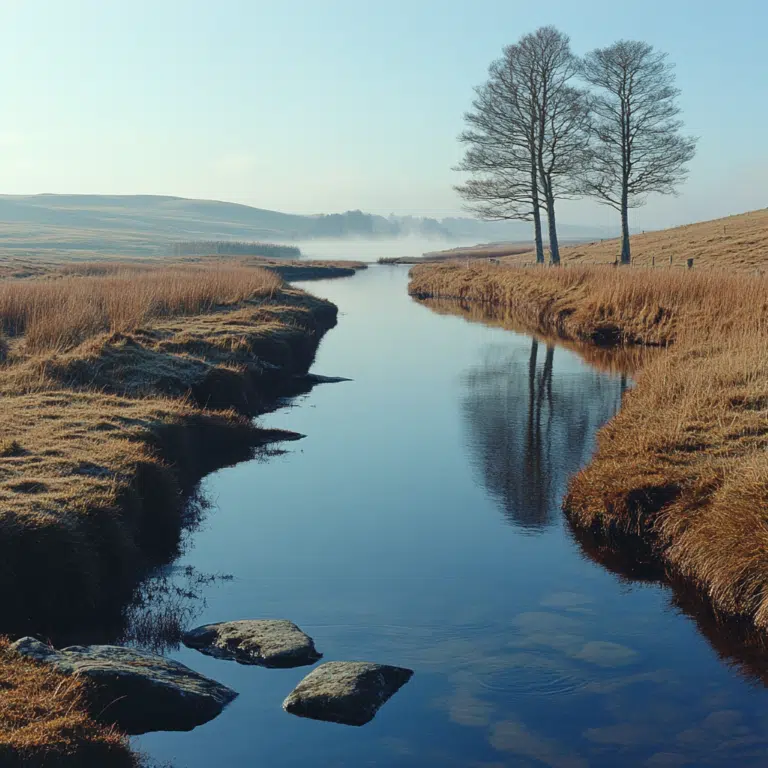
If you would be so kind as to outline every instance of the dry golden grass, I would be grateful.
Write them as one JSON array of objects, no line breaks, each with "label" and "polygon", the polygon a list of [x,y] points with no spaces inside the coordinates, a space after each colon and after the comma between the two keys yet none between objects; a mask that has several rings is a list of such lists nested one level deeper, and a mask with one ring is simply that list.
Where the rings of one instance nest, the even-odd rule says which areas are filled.
[{"label": "dry golden grass", "polygon": [[567,339],[544,332],[521,322],[514,310],[505,305],[492,305],[471,301],[462,301],[454,299],[424,299],[421,303],[437,314],[458,315],[470,322],[499,327],[515,332],[533,336],[543,344],[564,347],[573,351],[595,368],[610,373],[633,375],[643,367],[654,355],[661,354],[662,350],[646,346],[633,345],[604,346],[578,340]]},{"label": "dry golden grass", "polygon": [[768,629],[768,331],[768,278],[721,272],[680,272],[605,268],[531,269],[486,266],[465,268],[454,266],[421,266],[412,271],[411,293],[421,296],[452,296],[504,306],[526,327],[570,339],[672,345],[644,365],[619,414],[600,432],[594,461],[571,481],[564,507],[574,523],[620,544],[648,545],[660,560],[703,592],[720,613],[743,618],[763,629]]},{"label": "dry golden grass", "polygon": [[[6,632],[47,637],[93,622],[116,618],[142,573],[176,553],[185,519],[185,501],[203,474],[252,455],[254,447],[278,436],[256,428],[250,419],[291,376],[307,371],[322,333],[335,323],[336,307],[285,285],[276,275],[258,268],[215,265],[206,267],[86,266],[37,279],[0,282],[0,318],[11,334],[9,358],[0,367],[0,584],[3,590],[3,625]],[[55,699],[20,712],[7,746],[8,760],[18,759],[26,739],[43,756],[49,747],[51,765],[82,748],[82,764],[89,764],[90,744],[78,696],[69,698],[72,720],[62,719]],[[3,718],[5,689],[14,689],[29,668],[3,656],[0,647],[0,714]],[[28,694],[32,702],[37,681],[32,675]]]},{"label": "dry golden grass", "polygon": [[414,295],[484,302],[493,305],[509,307],[518,319],[532,329],[554,333],[569,339],[620,341],[627,343],[667,345],[691,331],[698,336],[702,333],[728,333],[766,312],[766,277],[713,272],[618,269],[611,267],[576,267],[565,269],[525,269],[506,266],[470,263],[469,267],[459,264],[417,266],[412,270],[409,290]]},{"label": "dry golden grass", "polygon": [[70,262],[51,265],[42,274],[89,276],[111,276],[121,272],[137,273],[150,271],[160,267],[189,270],[190,265],[199,268],[221,268],[244,267],[264,269],[290,281],[320,279],[351,276],[357,271],[367,268],[367,264],[358,261],[279,259],[255,256],[219,257],[208,256],[153,260],[144,259],[124,260]]},{"label": "dry golden grass", "polygon": [[266,270],[226,267],[212,268],[196,266],[148,269],[123,265],[114,271],[93,276],[93,267],[84,267],[86,276],[66,276],[56,279],[0,280],[0,327],[6,336],[24,335],[25,344],[29,351],[70,348],[101,332],[123,332],[132,330],[156,318],[198,314],[241,303],[247,299],[272,296],[281,286],[280,278]]},{"label": "dry golden grass", "polygon": [[[688,258],[693,258],[695,268],[711,268],[753,272],[768,269],[768,208],[723,218],[664,230],[632,235],[631,250],[635,266],[650,266],[655,262],[656,268],[669,268],[671,256],[673,267],[684,268]],[[565,265],[607,264],[612,262],[620,255],[621,247],[619,238],[561,248],[561,258]],[[529,248],[526,254],[515,254],[503,260],[518,264],[536,260]]]},{"label": "dry golden grass", "polygon": [[[175,315],[165,310],[125,319],[132,331],[104,332],[96,325],[86,327],[88,338],[75,346],[38,349],[23,336],[15,342],[12,356],[0,369],[0,581],[8,595],[4,608],[5,627],[28,616],[57,627],[62,611],[74,622],[130,582],[145,558],[149,538],[155,551],[170,552],[179,540],[182,491],[213,466],[244,457],[260,436],[247,417],[261,412],[282,380],[307,370],[322,332],[335,323],[335,307],[253,271],[263,292],[224,310],[222,304],[235,299],[235,286],[212,269],[213,286],[223,285],[223,292],[197,306],[208,313]],[[66,277],[40,285],[75,286],[80,295],[94,297],[94,304],[109,305],[116,291],[112,277]],[[56,569],[57,577],[46,589],[36,590],[34,580],[11,589],[37,561]],[[22,281],[6,289],[7,295],[41,297],[37,286]],[[164,295],[180,297],[173,307],[192,310],[188,293],[172,290]],[[70,319],[63,316],[54,339],[67,336]],[[248,287],[248,268],[235,268],[231,273]],[[133,295],[120,272],[127,297]],[[167,276],[166,269],[148,274]],[[186,428],[189,439],[178,442]]]},{"label": "dry golden grass", "polygon": [[127,739],[113,729],[97,724],[87,713],[87,687],[82,680],[57,674],[49,668],[19,657],[8,649],[8,641],[3,638],[0,642],[0,679],[4,685],[0,697],[0,763],[4,766],[25,766],[29,768],[64,768],[114,766],[118,768],[134,768],[138,763],[128,748]]}]

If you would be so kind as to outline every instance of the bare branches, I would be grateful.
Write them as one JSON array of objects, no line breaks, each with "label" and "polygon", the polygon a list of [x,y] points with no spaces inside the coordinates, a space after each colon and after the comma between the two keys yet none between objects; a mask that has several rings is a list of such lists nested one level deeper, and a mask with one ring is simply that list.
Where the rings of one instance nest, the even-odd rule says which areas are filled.
[{"label": "bare branches", "polygon": [[587,156],[589,116],[588,101],[585,92],[569,84],[579,71],[578,61],[571,51],[568,37],[553,27],[544,27],[504,49],[502,58],[490,64],[488,82],[476,89],[472,109],[464,116],[468,128],[458,139],[467,146],[464,159],[456,169],[470,174],[470,180],[455,188],[466,201],[469,210],[486,219],[515,218],[533,222],[537,249],[537,260],[542,262],[541,209],[546,211],[549,227],[550,252],[554,263],[560,263],[554,205],[557,198],[574,196],[581,191],[579,179]]},{"label": "bare branches", "polygon": [[600,90],[592,97],[592,143],[589,159],[589,169],[583,180],[583,191],[621,212],[622,218],[622,263],[630,261],[628,218],[628,209],[643,206],[649,193],[674,194],[687,175],[687,164],[695,154],[696,139],[681,135],[682,122],[677,118],[681,110],[675,101],[680,92],[674,85],[673,67],[667,60],[666,54],[656,51],[647,43],[635,41],[620,41],[609,47],[593,51],[584,58],[581,74],[586,81]]},{"label": "bare branches", "polygon": [[[607,48],[594,50],[581,62],[571,52],[568,37],[550,25],[522,37],[516,44],[505,47],[502,57],[490,65],[488,82],[476,89],[471,111],[464,116],[467,128],[458,139],[466,146],[465,157],[456,169],[469,174],[469,181],[456,187],[472,212],[485,219],[518,219],[534,222],[538,261],[544,261],[541,243],[541,211],[546,212],[552,262],[559,263],[554,201],[586,194],[622,213],[622,262],[630,261],[628,209],[644,205],[648,193],[674,194],[687,175],[687,164],[695,154],[696,139],[682,135],[673,69],[666,56],[644,42],[620,41]],[[588,92],[573,84],[578,74],[596,90]]]}]

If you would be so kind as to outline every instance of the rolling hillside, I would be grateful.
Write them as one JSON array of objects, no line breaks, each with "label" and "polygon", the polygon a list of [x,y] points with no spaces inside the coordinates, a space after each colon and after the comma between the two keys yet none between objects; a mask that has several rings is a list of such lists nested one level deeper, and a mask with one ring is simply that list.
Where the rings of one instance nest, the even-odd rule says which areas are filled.
[{"label": "rolling hillside", "polygon": [[[303,215],[289,214],[226,202],[146,195],[127,196],[42,194],[30,196],[0,195],[0,249],[19,254],[62,252],[101,254],[161,255],[171,252],[173,242],[200,240],[240,240],[270,242],[291,242],[321,238],[351,238],[358,237],[391,238],[414,236],[451,243],[529,239],[530,227],[522,222],[484,222],[462,217],[443,219],[403,216],[382,216],[355,211],[333,214]],[[602,235],[598,229],[567,225],[563,227],[572,237],[587,238]]]},{"label": "rolling hillside", "polygon": [[[633,235],[631,239],[632,255],[636,266],[650,266],[655,261],[655,267],[669,266],[671,257],[673,266],[685,266],[687,258],[694,258],[694,268],[726,268],[740,271],[760,269],[768,269],[768,208],[742,214],[669,229]],[[620,254],[620,240],[614,239],[581,244],[562,249],[561,256],[564,263],[573,264],[610,263]],[[533,261],[533,252],[515,254],[503,258],[503,262],[520,263]]]}]

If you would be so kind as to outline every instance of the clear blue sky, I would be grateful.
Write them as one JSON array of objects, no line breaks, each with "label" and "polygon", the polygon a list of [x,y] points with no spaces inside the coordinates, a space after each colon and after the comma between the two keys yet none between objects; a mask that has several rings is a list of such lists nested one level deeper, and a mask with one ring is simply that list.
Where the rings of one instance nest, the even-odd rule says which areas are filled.
[{"label": "clear blue sky", "polygon": [[[660,0],[622,1],[408,0],[1,0],[0,21],[0,191],[10,193],[62,192],[151,193],[231,200],[285,211],[312,212],[355,209],[443,216],[461,210],[450,168],[461,154],[455,138],[473,91],[502,47],[542,24],[555,24],[570,35],[577,54],[622,38],[647,40],[675,61],[687,129],[700,137],[699,152],[681,197],[652,200],[635,218],[636,227],[656,227],[768,206],[768,56],[765,43],[768,15],[766,0]],[[612,213],[587,202],[564,206],[561,218],[572,223],[612,223]]]}]

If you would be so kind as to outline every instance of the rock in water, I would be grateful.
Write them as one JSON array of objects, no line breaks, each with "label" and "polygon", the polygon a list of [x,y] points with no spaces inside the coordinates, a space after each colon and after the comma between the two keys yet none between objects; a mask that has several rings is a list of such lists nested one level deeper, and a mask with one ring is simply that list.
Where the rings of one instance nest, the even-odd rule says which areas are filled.
[{"label": "rock in water", "polygon": [[24,656],[52,666],[59,673],[87,678],[93,683],[89,696],[92,711],[101,720],[115,724],[129,735],[161,730],[190,730],[216,717],[237,695],[235,691],[190,669],[181,663],[150,653],[123,647],[105,645],[73,646],[57,650],[31,637],[25,637],[12,644],[11,649]]},{"label": "rock in water", "polygon": [[284,701],[283,707],[287,712],[303,717],[357,726],[363,725],[372,720],[379,708],[411,678],[413,671],[405,668],[365,662],[328,662],[315,669],[302,680]]},{"label": "rock in water", "polygon": [[294,624],[286,620],[240,620],[205,625],[185,633],[182,638],[184,644],[205,654],[224,659],[231,659],[243,664],[253,664],[269,667],[286,668],[312,664],[323,656],[315,648],[313,640]]}]

